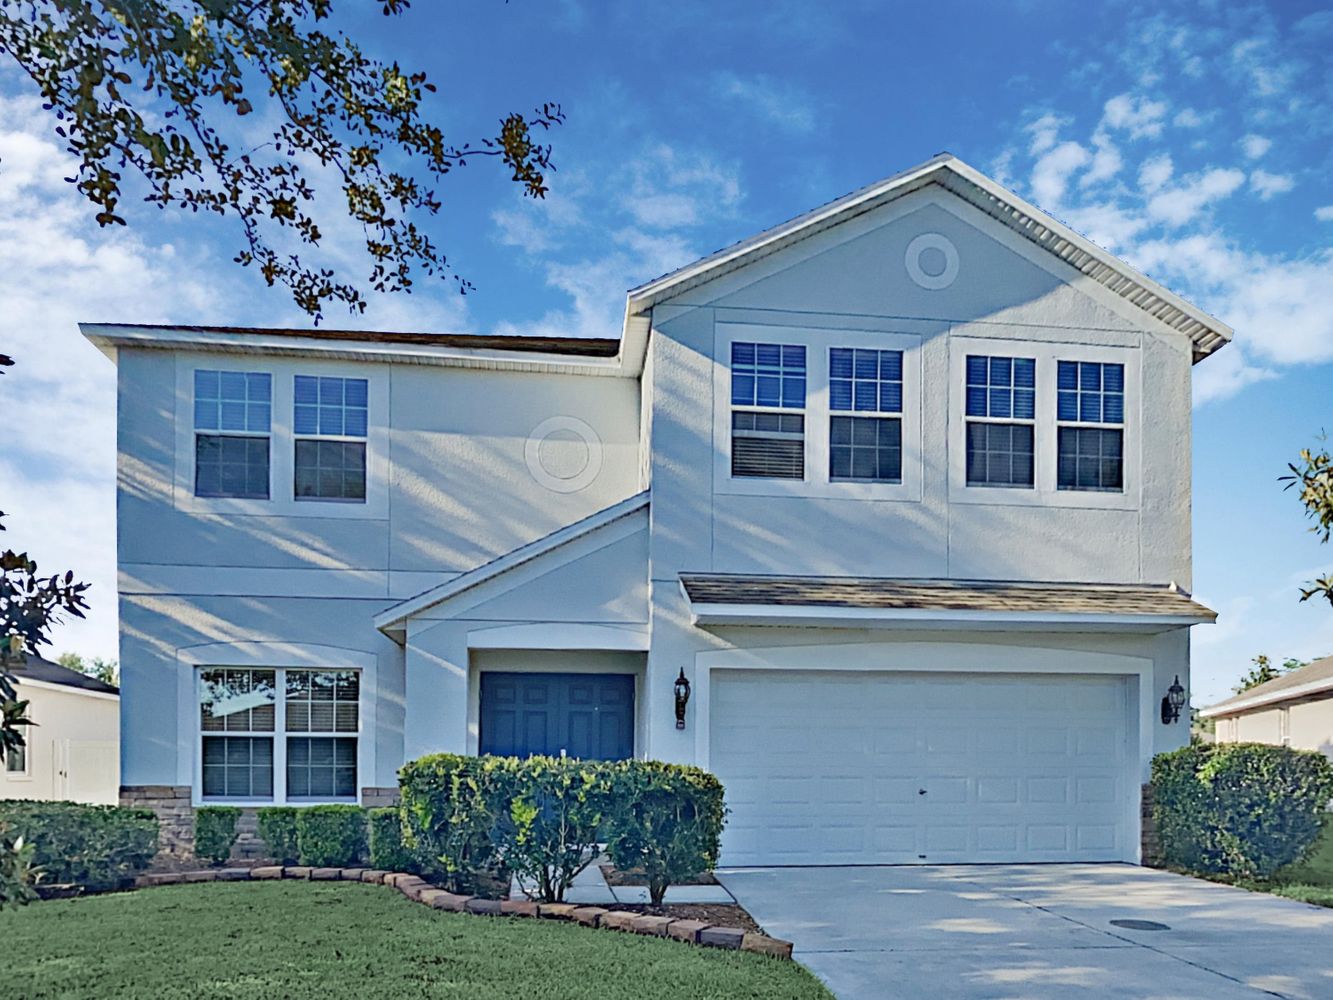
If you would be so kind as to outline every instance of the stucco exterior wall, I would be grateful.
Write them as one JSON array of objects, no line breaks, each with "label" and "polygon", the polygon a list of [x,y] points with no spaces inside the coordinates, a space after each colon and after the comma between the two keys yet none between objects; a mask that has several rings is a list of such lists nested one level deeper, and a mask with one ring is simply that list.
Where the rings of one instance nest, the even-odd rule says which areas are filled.
[{"label": "stucco exterior wall", "polygon": [[1260,711],[1236,717],[1235,742],[1258,742],[1276,745],[1280,743],[1280,718],[1281,712],[1278,708],[1265,711]]},{"label": "stucco exterior wall", "polygon": [[118,801],[119,702],[116,696],[92,694],[24,683],[20,675],[17,695],[29,702],[28,716],[35,724],[26,730],[28,766],[27,773],[10,773],[0,766],[0,798],[52,800],[65,799],[110,805]]},{"label": "stucco exterior wall", "polygon": [[1333,697],[1282,705],[1276,705],[1217,719],[1216,730],[1218,742],[1255,742],[1282,745],[1283,714],[1286,714],[1287,745],[1295,749],[1318,751],[1333,759]]},{"label": "stucco exterior wall", "polygon": [[1296,704],[1289,707],[1289,726],[1291,746],[1300,749],[1319,751],[1333,759],[1333,699],[1327,699]]}]

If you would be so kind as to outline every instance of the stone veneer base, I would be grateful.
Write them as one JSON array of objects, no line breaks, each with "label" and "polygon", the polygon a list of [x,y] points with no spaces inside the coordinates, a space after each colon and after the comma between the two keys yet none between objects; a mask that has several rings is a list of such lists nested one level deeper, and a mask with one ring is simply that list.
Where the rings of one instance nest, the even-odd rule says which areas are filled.
[{"label": "stone veneer base", "polygon": [[409,873],[391,873],[361,868],[315,869],[304,866],[269,866],[252,869],[239,868],[156,873],[139,876],[133,885],[136,889],[167,885],[220,881],[256,881],[276,879],[346,881],[380,884],[394,888],[410,899],[432,908],[479,916],[563,920],[583,926],[665,937],[678,941],[787,959],[791,959],[793,943],[736,928],[709,925],[693,920],[682,920],[590,907],[581,908],[566,904],[539,904],[523,901],[498,901],[454,895]]}]

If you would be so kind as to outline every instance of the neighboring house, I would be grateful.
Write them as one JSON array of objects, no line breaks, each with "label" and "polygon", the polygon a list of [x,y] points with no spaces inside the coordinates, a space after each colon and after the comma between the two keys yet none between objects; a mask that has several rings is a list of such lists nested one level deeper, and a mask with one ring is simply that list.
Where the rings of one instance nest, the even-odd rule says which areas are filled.
[{"label": "neighboring house", "polygon": [[[637,756],[699,764],[722,777],[730,809],[722,860],[730,864],[1137,860],[1141,789],[1153,754],[1185,743],[1189,722],[1163,723],[1159,706],[1175,679],[1189,686],[1189,627],[1215,617],[1190,599],[1191,368],[1228,342],[1229,329],[947,154],[630,291],[618,340],[87,324],[83,332],[119,364],[119,545],[124,797],[171,816],[167,839],[187,837],[189,805],[392,801],[399,766],[428,752]],[[678,714],[678,681],[692,692]]]},{"label": "neighboring house", "polygon": [[1214,720],[1216,743],[1257,742],[1323,752],[1333,760],[1333,655],[1315,661],[1205,709],[1199,713],[1202,718]]},{"label": "neighboring house", "polygon": [[64,800],[91,803],[114,804],[119,800],[120,746],[119,688],[30,653],[25,662],[7,668],[15,681],[18,698],[29,702],[27,714],[32,724],[24,727],[25,747],[6,753],[0,773],[0,799]]}]

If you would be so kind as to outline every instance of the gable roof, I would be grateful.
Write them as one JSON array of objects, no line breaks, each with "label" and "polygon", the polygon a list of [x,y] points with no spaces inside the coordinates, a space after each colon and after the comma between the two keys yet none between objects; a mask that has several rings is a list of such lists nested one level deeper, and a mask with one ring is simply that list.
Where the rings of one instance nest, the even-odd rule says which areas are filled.
[{"label": "gable roof", "polygon": [[1200,715],[1205,718],[1239,714],[1251,709],[1263,707],[1297,699],[1323,696],[1333,698],[1333,655],[1312,662],[1303,667],[1256,686],[1217,704],[1201,710]]},{"label": "gable roof", "polygon": [[530,542],[437,586],[396,604],[379,613],[374,620],[375,627],[386,632],[402,629],[408,618],[476,587],[485,582],[577,540],[649,506],[649,491],[644,491]]},{"label": "gable roof", "polygon": [[119,688],[29,652],[24,663],[11,665],[7,669],[20,685],[25,681],[33,681],[86,691],[115,695],[119,694]]},{"label": "gable roof", "polygon": [[1231,340],[1233,329],[1180,297],[952,155],[945,152],[920,165],[860,189],[631,290],[628,294],[627,319],[647,313],[654,305],[924,187],[935,183],[959,196],[1171,328],[1191,337],[1196,363]]}]

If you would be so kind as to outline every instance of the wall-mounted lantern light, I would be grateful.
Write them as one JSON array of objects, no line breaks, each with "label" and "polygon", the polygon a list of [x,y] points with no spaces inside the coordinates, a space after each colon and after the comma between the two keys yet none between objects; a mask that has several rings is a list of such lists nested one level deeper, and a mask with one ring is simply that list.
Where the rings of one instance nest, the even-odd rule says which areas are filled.
[{"label": "wall-mounted lantern light", "polygon": [[686,708],[690,697],[690,683],[685,675],[682,667],[674,685],[676,724],[676,729],[685,729]]},{"label": "wall-mounted lantern light", "polygon": [[1185,703],[1186,697],[1185,689],[1180,685],[1178,674],[1161,702],[1161,719],[1164,724],[1173,724],[1179,720],[1181,711]]}]

